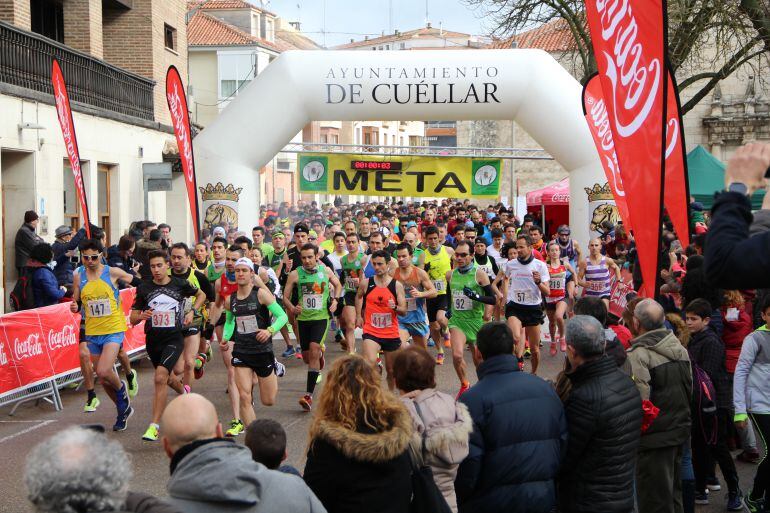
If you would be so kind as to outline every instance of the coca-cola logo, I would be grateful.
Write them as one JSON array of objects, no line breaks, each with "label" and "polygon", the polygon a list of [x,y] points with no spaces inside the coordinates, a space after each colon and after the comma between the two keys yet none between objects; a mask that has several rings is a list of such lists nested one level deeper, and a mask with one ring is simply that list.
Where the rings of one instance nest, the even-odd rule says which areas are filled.
[{"label": "coca-cola logo", "polygon": [[610,182],[611,189],[619,196],[625,196],[625,194],[621,179],[619,166],[616,153],[606,105],[603,99],[596,100],[592,97],[588,97],[587,102],[591,107],[589,111],[592,122],[590,126],[604,153],[603,157],[605,162],[606,169],[610,171],[608,178]]},{"label": "coca-cola logo", "polygon": [[192,161],[192,147],[189,132],[185,120],[184,102],[182,100],[179,90],[179,85],[177,81],[171,82],[171,89],[167,92],[167,96],[171,115],[174,123],[175,133],[183,162],[183,167],[189,183],[193,178],[192,174],[193,170]]},{"label": "coca-cola logo", "polygon": [[43,354],[43,347],[39,339],[40,335],[37,333],[30,333],[26,339],[21,340],[17,338],[14,339],[13,349],[15,360],[20,361],[27,358],[31,358]]},{"label": "coca-cola logo", "polygon": [[620,137],[629,137],[643,126],[650,114],[658,97],[663,75],[663,68],[660,58],[650,55],[655,49],[646,47],[638,40],[639,32],[637,20],[629,4],[629,0],[594,0],[594,4],[599,16],[600,36],[607,44],[603,46],[602,54],[606,62],[606,69],[605,73],[611,84],[611,99],[614,107],[613,120],[616,132]]},{"label": "coca-cola logo", "polygon": [[665,153],[666,160],[672,154],[674,150],[677,146],[679,141],[679,121],[677,117],[674,117],[668,120],[666,128],[666,137],[667,143]]},{"label": "coca-cola logo", "polygon": [[70,346],[76,346],[78,342],[75,330],[72,324],[67,324],[59,331],[49,330],[48,337],[48,348],[52,351]]}]

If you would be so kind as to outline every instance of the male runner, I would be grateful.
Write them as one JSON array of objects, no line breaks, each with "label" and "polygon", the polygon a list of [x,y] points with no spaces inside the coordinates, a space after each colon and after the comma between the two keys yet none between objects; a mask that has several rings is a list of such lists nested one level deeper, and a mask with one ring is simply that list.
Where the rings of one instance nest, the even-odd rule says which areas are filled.
[{"label": "male runner", "polygon": [[372,365],[377,365],[377,356],[380,351],[384,352],[388,386],[391,391],[395,389],[395,380],[393,374],[393,363],[396,351],[400,350],[401,342],[397,315],[406,315],[406,305],[405,294],[403,285],[389,275],[390,255],[385,251],[379,250],[372,253],[370,259],[376,274],[371,278],[366,278],[361,281],[356,296],[356,325],[363,329],[363,356]]},{"label": "male runner", "polygon": [[[193,376],[197,380],[203,376],[206,350],[206,341],[201,338],[201,334],[206,314],[202,305],[191,323],[183,328],[184,346],[184,370],[182,384],[192,387]],[[186,280],[196,289],[201,289],[209,302],[215,300],[214,291],[206,276],[192,267],[191,262],[190,250],[184,242],[172,244],[170,255],[171,268],[168,273],[172,276]],[[193,298],[190,298],[185,304],[185,314],[191,311]]]},{"label": "male runner", "polygon": [[[318,248],[311,244],[305,244],[300,249],[301,265],[289,273],[284,291],[284,303],[287,309],[291,311],[297,320],[297,333],[302,353],[303,360],[308,366],[306,393],[299,399],[299,404],[306,412],[312,409],[312,395],[320,373],[324,365],[322,345],[325,339],[329,324],[330,312],[337,309],[341,285],[337,277],[331,269],[320,264],[318,260]],[[292,303],[296,287],[296,304]],[[330,296],[332,305],[326,307]]]},{"label": "male runner", "polygon": [[[557,240],[560,250],[560,259],[566,258],[573,269],[578,269],[580,261],[582,260],[582,254],[580,246],[578,242],[570,237],[571,231],[569,225],[561,225],[557,230]],[[576,286],[577,276],[568,271],[567,276],[566,288],[568,305],[571,311]]]},{"label": "male runner", "polygon": [[[367,255],[371,256],[375,252],[380,251],[384,251],[386,247],[385,244],[385,238],[381,232],[377,231],[371,233],[369,241],[369,248],[367,251]],[[370,258],[364,267],[364,277],[369,278],[373,277],[376,274]],[[389,261],[389,269],[394,270],[396,266],[395,262]]]},{"label": "male runner", "polygon": [[270,259],[270,255],[273,251],[273,246],[265,241],[265,231],[264,227],[260,226],[255,226],[252,230],[252,237],[253,247],[257,247],[261,250],[263,257],[266,261]]},{"label": "male runner", "polygon": [[533,254],[535,258],[545,262],[548,256],[547,251],[547,245],[543,239],[542,227],[533,224],[530,228],[528,233],[532,241]]},{"label": "male runner", "polygon": [[[425,253],[423,249],[418,246],[418,238],[416,234],[412,232],[406,232],[403,237],[403,241],[409,244],[412,249],[411,255],[413,265],[423,270],[425,263]],[[397,248],[393,254],[393,258],[397,258]]]},{"label": "male runner", "polygon": [[[278,289],[281,290],[283,282],[280,279],[280,270],[286,251],[286,235],[282,232],[278,230],[272,234],[272,251],[267,259],[263,258],[263,263],[269,266],[279,278]],[[282,358],[288,358],[297,354],[289,336],[289,326],[292,324],[289,322],[282,327],[280,331],[283,338],[286,344],[286,349],[282,354]]]},{"label": "male runner", "polygon": [[600,297],[608,308],[611,291],[611,270],[619,282],[622,278],[620,268],[614,260],[601,254],[602,244],[600,238],[595,238],[589,241],[589,254],[586,260],[579,262],[578,279],[578,284],[584,288],[584,295],[591,297]]},{"label": "male runner", "polygon": [[[483,237],[478,237],[472,247],[474,251],[474,260],[477,266],[486,272],[490,280],[493,281],[498,274],[499,270],[496,260],[489,254],[486,241]],[[495,305],[485,305],[484,310],[484,321],[487,322],[493,319],[495,312]]]},{"label": "male runner", "polygon": [[[82,304],[85,321],[85,337],[81,344],[85,343],[97,375],[107,394],[117,406],[117,418],[112,430],[117,431],[125,430],[127,421],[133,412],[125,383],[121,381],[114,371],[114,366],[122,345],[127,327],[125,319],[120,303],[118,280],[137,285],[142,282],[121,269],[104,265],[101,258],[102,246],[97,239],[88,239],[80,242],[79,249],[83,266],[78,269],[73,278],[73,300],[70,306],[71,312],[77,312]],[[98,401],[92,387],[88,392],[85,412],[94,411]]]},{"label": "male runner", "polygon": [[221,237],[215,237],[212,242],[211,247],[212,258],[207,270],[207,278],[209,282],[213,284],[225,271],[227,242],[225,238]]},{"label": "male runner", "polygon": [[371,228],[371,223],[369,217],[363,217],[360,221],[360,225],[359,238],[362,242],[369,243],[369,240],[372,233]]},{"label": "male runner", "polygon": [[412,246],[406,241],[398,245],[396,252],[398,268],[393,272],[392,276],[403,285],[406,297],[406,313],[397,317],[402,341],[406,342],[410,336],[415,344],[427,350],[427,338],[429,334],[429,327],[424,305],[426,299],[436,298],[437,292],[427,273],[418,267],[414,263]]},{"label": "male runner", "polygon": [[[325,254],[332,264],[333,269],[342,283],[343,280],[342,259],[347,255],[346,242],[346,238],[344,232],[336,232],[331,236],[332,248]],[[343,307],[339,307],[336,311],[333,317],[333,323],[336,328],[335,333],[335,341],[345,346],[342,316]],[[344,290],[338,300],[338,305],[344,306]]]},{"label": "male runner", "polygon": [[344,335],[344,344],[342,349],[352,354],[356,352],[355,343],[355,332],[356,322],[355,299],[363,274],[363,270],[368,264],[369,257],[360,252],[360,248],[358,235],[354,233],[346,236],[346,243],[348,252],[346,256],[341,259],[342,275],[342,282],[344,285],[344,305],[342,309],[342,320]]},{"label": "male runner", "polygon": [[449,284],[448,293],[451,293],[450,302],[451,317],[448,322],[454,367],[461,384],[457,397],[459,397],[471,387],[467,378],[465,361],[463,355],[466,343],[471,345],[473,360],[476,367],[481,363],[480,353],[476,350],[476,336],[484,322],[485,305],[494,305],[496,301],[488,273],[476,264],[470,244],[466,241],[461,241],[456,246],[454,256],[457,267],[446,272],[446,279]]},{"label": "male runner", "polygon": [[426,300],[426,309],[430,327],[431,337],[435,343],[438,350],[436,360],[439,365],[443,364],[444,356],[444,350],[441,344],[442,340],[445,341],[445,345],[449,344],[449,336],[447,332],[447,323],[446,312],[449,306],[446,292],[447,286],[446,277],[452,266],[453,249],[443,245],[439,237],[439,230],[434,226],[427,226],[423,233],[426,239],[425,264],[425,270],[428,274],[437,292],[437,297]]},{"label": "male runner", "polygon": [[[190,388],[184,386],[177,376],[183,374],[184,362],[181,358],[186,348],[182,329],[191,325],[194,317],[206,300],[205,294],[185,279],[176,277],[170,275],[166,252],[162,250],[154,250],[148,253],[148,262],[152,280],[143,282],[137,289],[136,295],[130,317],[132,325],[144,321],[147,353],[155,369],[154,376],[154,392],[151,422],[142,438],[147,441],[157,441],[159,437],[159,424],[167,399],[167,385],[180,394],[190,392]],[[185,305],[191,296],[195,298],[192,308],[185,313]]]},{"label": "male runner", "polygon": [[[536,373],[539,362],[540,328],[544,318],[543,305],[543,298],[550,295],[549,282],[550,278],[547,265],[534,257],[531,240],[528,235],[519,235],[516,242],[517,258],[506,263],[503,270],[504,275],[508,278],[504,283],[504,289],[507,299],[505,314],[509,326],[516,340],[516,352],[519,364],[519,368],[523,370],[525,338],[530,342],[532,373]],[[526,336],[521,337],[523,326]]]},{"label": "male runner", "polygon": [[[226,299],[224,307],[227,317],[221,349],[226,352],[229,347],[229,342],[233,342],[232,355],[232,364],[234,368],[239,400],[239,417],[246,426],[256,419],[252,398],[253,379],[256,374],[260,395],[260,401],[265,406],[273,406],[278,389],[276,362],[272,347],[272,337],[287,321],[287,316],[274,297],[265,287],[254,287],[254,265],[248,258],[239,258],[235,264],[237,291]],[[275,320],[270,324],[271,314]]]}]

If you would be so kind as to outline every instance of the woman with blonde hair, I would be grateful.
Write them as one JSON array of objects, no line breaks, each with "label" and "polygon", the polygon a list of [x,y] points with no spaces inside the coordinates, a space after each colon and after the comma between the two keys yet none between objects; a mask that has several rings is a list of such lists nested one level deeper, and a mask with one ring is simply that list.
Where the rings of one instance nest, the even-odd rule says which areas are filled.
[{"label": "woman with blonde hair", "polygon": [[319,398],[310,430],[310,439],[304,476],[306,482],[330,513],[402,513],[408,511],[412,493],[410,460],[408,450],[413,429],[411,416],[396,396],[383,389],[379,372],[359,355],[349,355],[337,360],[325,377],[325,385]]}]

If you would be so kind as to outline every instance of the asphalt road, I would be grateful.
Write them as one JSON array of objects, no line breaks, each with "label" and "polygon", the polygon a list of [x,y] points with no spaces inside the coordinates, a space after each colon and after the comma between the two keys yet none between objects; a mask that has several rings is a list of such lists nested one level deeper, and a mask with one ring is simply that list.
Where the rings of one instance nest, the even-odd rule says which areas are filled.
[{"label": "asphalt road", "polygon": [[[58,413],[47,403],[21,405],[13,417],[8,416],[9,408],[0,409],[0,498],[0,512],[17,513],[32,511],[27,502],[22,477],[25,458],[29,450],[37,443],[66,426],[100,422],[110,430],[115,418],[115,408],[101,389],[97,387],[97,392],[102,402],[97,412],[88,415],[81,411],[86,398],[83,391],[62,390],[64,410]],[[131,488],[159,496],[166,496],[165,487],[169,475],[168,460],[159,443],[143,442],[141,437],[149,422],[151,409],[152,367],[147,359],[135,365],[140,377],[140,392],[132,402],[136,412],[130,420],[126,431],[119,433],[108,432],[110,436],[121,441],[133,460],[134,475]],[[287,431],[289,463],[303,469],[310,414],[302,412],[297,402],[304,390],[306,376],[305,367],[301,361],[293,358],[286,361],[287,374],[279,380],[278,404],[269,408],[256,406],[257,417],[270,417],[280,422]],[[225,390],[225,371],[220,355],[215,351],[214,359],[207,367],[205,376],[193,386],[194,391],[203,394],[215,404],[224,426],[230,420],[229,403]],[[455,395],[459,387],[451,362],[451,358],[447,358],[447,364],[437,368],[437,380],[439,389]],[[553,379],[563,365],[563,354],[551,357],[545,344],[539,375],[547,379]],[[711,506],[699,506],[697,512],[724,511],[726,490],[712,493]],[[736,461],[743,490],[749,488],[756,466]],[[343,354],[338,344],[331,341],[327,344],[327,365]],[[465,351],[472,383],[477,381],[469,353]],[[283,348],[282,342],[277,338],[275,348]]]}]

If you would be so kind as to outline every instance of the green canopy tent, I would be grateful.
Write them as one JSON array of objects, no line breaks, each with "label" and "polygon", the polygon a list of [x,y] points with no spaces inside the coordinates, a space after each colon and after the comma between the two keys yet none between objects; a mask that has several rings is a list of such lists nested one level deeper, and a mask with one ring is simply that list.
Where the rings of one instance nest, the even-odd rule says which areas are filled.
[{"label": "green canopy tent", "polygon": [[[704,148],[698,144],[687,156],[688,175],[690,194],[697,201],[703,204],[705,209],[710,209],[714,200],[714,193],[724,189],[724,173],[725,165]],[[760,209],[766,191],[762,190],[755,193],[752,197],[752,209],[756,210]]]}]

